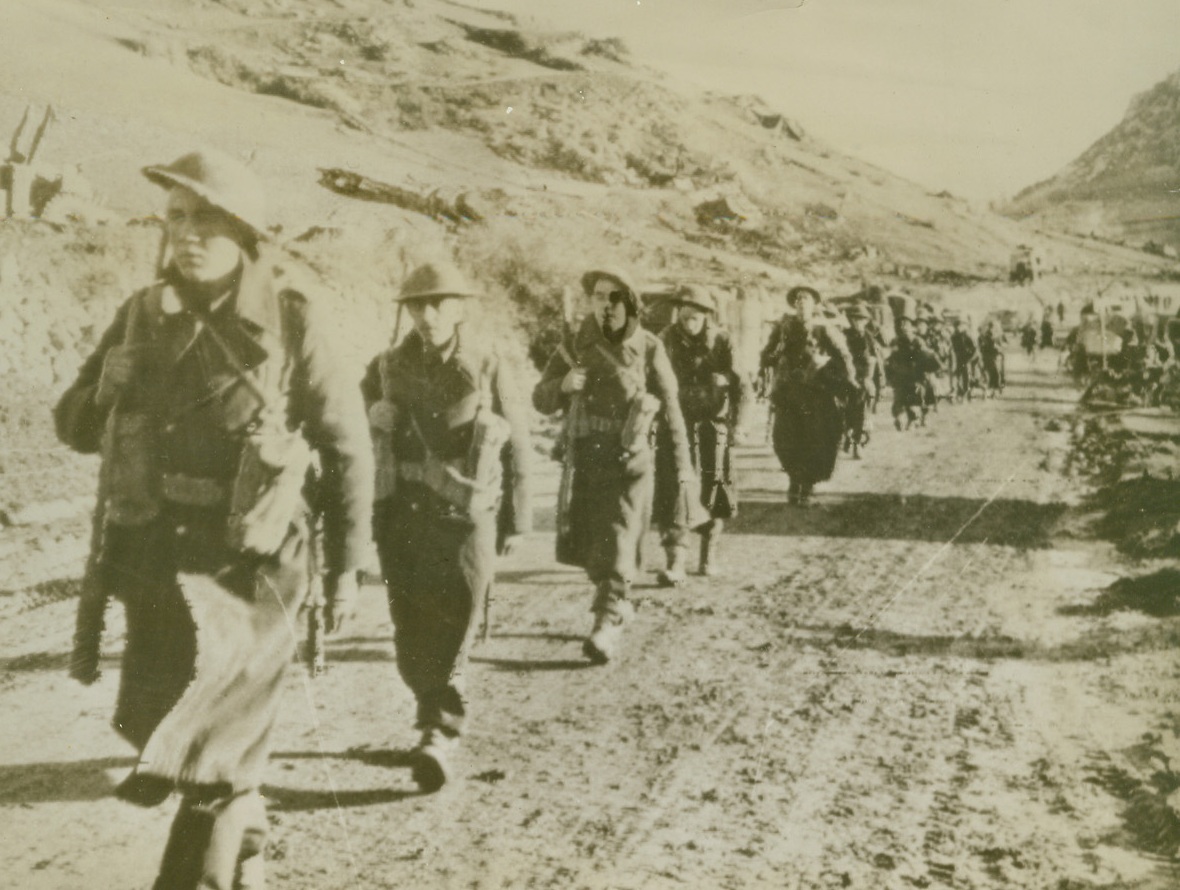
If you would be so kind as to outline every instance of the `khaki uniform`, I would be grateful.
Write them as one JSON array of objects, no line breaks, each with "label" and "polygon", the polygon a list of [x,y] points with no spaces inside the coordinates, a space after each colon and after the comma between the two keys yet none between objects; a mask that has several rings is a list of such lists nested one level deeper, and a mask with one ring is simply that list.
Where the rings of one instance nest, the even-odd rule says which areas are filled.
[{"label": "khaki uniform", "polygon": [[[235,484],[253,435],[276,417],[271,444],[302,439],[318,452],[321,464],[325,557],[330,574],[358,569],[369,537],[372,462],[363,408],[354,380],[337,361],[316,307],[271,261],[246,259],[227,294],[199,316],[188,308],[185,281],[169,269],[161,281],[135,294],[121,309],[54,412],[61,441],[83,454],[100,451],[109,414],[140,419],[135,447],[105,450],[106,518],[97,567],[103,586],[125,604],[127,639],[114,726],[141,751],[139,765],[119,793],[139,803],[157,803],[175,785],[185,793],[156,887],[171,890],[200,886],[232,886],[235,863],[261,848],[266,819],[254,794],[262,779],[284,671],[296,647],[290,625],[310,587],[305,504],[296,496],[280,518],[275,546],[265,553],[242,550],[232,534]],[[132,344],[136,357],[135,375],[114,409],[101,409],[95,398],[107,353],[118,344]],[[226,354],[228,347],[270,404],[269,414]],[[143,509],[140,517],[122,515],[125,504],[134,501]],[[124,461],[146,459],[139,474]]]},{"label": "khaki uniform", "polygon": [[[645,393],[656,398],[666,420],[677,479],[690,479],[691,463],[676,379],[661,341],[632,320],[620,341],[608,341],[596,317],[587,315],[572,342],[572,356],[587,372],[585,387],[579,395],[573,433],[573,490],[569,509],[577,564],[583,566],[597,589],[592,611],[614,613],[627,598],[640,560],[640,541],[651,519],[654,467],[653,447],[646,431],[625,446],[628,423]],[[561,392],[562,382],[571,367],[560,351],[552,357],[533,393],[533,405],[545,415],[570,408],[574,398]]]},{"label": "khaki uniform", "polygon": [[814,484],[831,478],[844,428],[845,405],[852,391],[853,361],[842,334],[819,320],[806,325],[799,316],[787,315],[776,327],[762,353],[761,366],[774,368],[774,422],[772,437],[775,453],[790,479],[790,495],[806,498]]},{"label": "khaki uniform", "polygon": [[[393,404],[396,418],[393,431],[374,430],[374,436],[388,436],[397,476],[390,491],[379,491],[374,508],[374,533],[388,594],[399,673],[417,700],[417,725],[424,730],[436,728],[452,736],[460,734],[466,712],[462,677],[479,613],[493,580],[497,540],[532,531],[532,512],[529,488],[530,442],[526,407],[510,368],[492,352],[478,345],[461,324],[448,355],[428,347],[416,331],[371,363],[362,386],[368,405],[383,400]],[[426,467],[447,465],[474,480],[479,446],[475,441],[481,411],[490,411],[508,422],[507,444],[483,461],[491,470],[479,481],[485,494],[468,503],[463,485],[444,486]]]},{"label": "khaki uniform", "polygon": [[854,457],[859,455],[859,447],[867,443],[871,429],[869,417],[870,406],[874,404],[878,379],[881,375],[881,356],[877,341],[867,328],[862,332],[850,326],[844,333],[852,361],[853,375],[853,389],[847,401],[844,446],[846,451],[851,449]]},{"label": "khaki uniform", "polygon": [[937,372],[940,366],[937,356],[916,336],[907,337],[899,335],[895,341],[892,353],[886,363],[887,376],[893,391],[892,415],[896,426],[900,430],[901,416],[906,415],[908,425],[917,420],[924,424],[928,408],[926,399],[927,381],[930,374]]},{"label": "khaki uniform", "polygon": [[[732,460],[733,437],[749,399],[748,384],[734,368],[733,350],[728,334],[709,319],[698,336],[692,336],[674,322],[659,335],[678,383],[679,401],[685,424],[690,456],[700,482],[699,499],[713,523],[733,518],[737,515],[738,495]],[[675,450],[667,424],[660,424],[657,443],[654,521],[664,531],[664,547],[683,546],[688,532],[678,501],[680,492],[676,477]]]}]

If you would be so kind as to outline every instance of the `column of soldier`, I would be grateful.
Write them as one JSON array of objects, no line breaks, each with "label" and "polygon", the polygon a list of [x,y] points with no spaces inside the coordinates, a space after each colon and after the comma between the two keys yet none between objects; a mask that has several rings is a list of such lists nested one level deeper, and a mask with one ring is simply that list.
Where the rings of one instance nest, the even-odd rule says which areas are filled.
[{"label": "column of soldier", "polygon": [[[116,790],[122,800],[153,807],[178,790],[182,796],[154,887],[158,890],[261,887],[267,822],[260,789],[284,670],[296,648],[290,622],[322,573],[327,632],[336,632],[353,618],[363,557],[374,541],[388,597],[399,673],[415,698],[419,742],[411,756],[413,778],[425,793],[447,783],[466,715],[461,675],[497,560],[531,530],[528,410],[518,383],[491,343],[467,333],[462,321],[476,290],[452,264],[422,265],[392,294],[413,322],[410,333],[372,360],[359,387],[338,358],[319,305],[299,290],[267,247],[263,186],[249,169],[214,152],[196,152],[142,172],[165,191],[165,262],[158,280],[129,297],[54,410],[58,434],[72,449],[103,455],[91,553],[80,603],[71,674],[86,683],[96,679],[104,599],[117,596],[125,608],[126,636],[114,725],[140,752],[138,766]],[[691,532],[699,534],[699,573],[715,574],[721,528],[737,509],[731,450],[749,398],[711,292],[691,284],[676,291],[677,319],[658,336],[641,327],[639,294],[625,271],[595,268],[581,278],[588,312],[550,359],[531,397],[538,411],[564,416],[556,559],[585,569],[593,588],[593,623],[582,650],[595,665],[618,657],[642,535],[651,523],[660,528],[667,558],[659,582],[673,587],[685,581]],[[847,336],[823,319],[818,291],[800,286],[787,295],[791,308],[762,353],[773,413],[775,451],[790,477],[789,503],[805,506],[816,483],[830,477],[841,439],[854,451],[865,444],[883,373],[892,378],[897,423],[923,418],[931,403],[924,381],[935,363],[912,319],[902,318],[893,355],[885,362],[863,306],[847,312]],[[310,529],[322,523],[322,549]]]}]

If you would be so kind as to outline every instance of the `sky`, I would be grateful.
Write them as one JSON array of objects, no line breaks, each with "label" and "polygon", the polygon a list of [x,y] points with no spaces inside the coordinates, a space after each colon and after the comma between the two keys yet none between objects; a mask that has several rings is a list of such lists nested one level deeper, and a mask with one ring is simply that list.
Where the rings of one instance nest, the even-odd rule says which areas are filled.
[{"label": "sky", "polygon": [[802,0],[467,0],[468,5],[531,16],[539,24],[625,38],[635,59],[715,92],[756,94],[841,152],[852,154],[926,186],[979,200],[999,200],[1054,174],[1120,121],[1131,98],[1180,68],[1180,0]]}]

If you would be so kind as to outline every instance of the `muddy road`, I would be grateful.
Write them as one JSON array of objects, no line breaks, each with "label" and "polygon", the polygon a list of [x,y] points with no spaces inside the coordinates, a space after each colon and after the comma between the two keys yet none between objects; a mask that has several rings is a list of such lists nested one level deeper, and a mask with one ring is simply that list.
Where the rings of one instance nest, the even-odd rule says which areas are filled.
[{"label": "muddy road", "polygon": [[[267,787],[273,830],[269,851],[271,886],[286,888],[971,888],[1172,888],[1180,885],[1174,854],[1180,831],[1169,807],[1180,726],[1180,619],[1092,607],[1115,577],[1160,568],[1122,563],[1110,547],[1085,535],[1083,488],[1062,474],[1075,393],[1056,375],[1047,355],[1031,366],[1012,356],[1012,384],[1001,400],[942,408],[924,429],[895,433],[883,406],[863,461],[843,460],[809,510],[785,506],[786,480],[763,445],[742,450],[743,508],[724,546],[725,577],[667,592],[643,577],[620,663],[588,668],[579,644],[590,623],[588,586],[580,575],[551,563],[552,535],[542,530],[504,564],[491,611],[491,635],[474,652],[468,682],[474,715],[455,783],[432,797],[416,794],[404,757],[414,740],[411,700],[396,677],[382,593],[368,587],[357,622],[329,647],[329,671],[315,682],[293,669]],[[115,690],[119,629],[114,615],[105,648],[107,672],[96,686],[82,689],[64,676],[83,521],[73,516],[0,537],[7,586],[0,636],[0,816],[6,860],[0,886],[25,889],[149,887],[175,803],[140,811],[112,799],[110,791],[134,761],[108,725]],[[552,477],[540,506],[552,525]]]}]

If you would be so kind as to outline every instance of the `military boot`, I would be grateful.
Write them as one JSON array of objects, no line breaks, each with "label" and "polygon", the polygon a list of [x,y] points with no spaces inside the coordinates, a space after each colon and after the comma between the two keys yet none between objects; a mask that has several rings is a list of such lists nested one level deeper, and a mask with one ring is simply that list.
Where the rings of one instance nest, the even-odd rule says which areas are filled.
[{"label": "military boot", "polygon": [[719,567],[717,559],[719,540],[722,529],[722,520],[713,520],[712,524],[702,532],[700,540],[700,554],[699,573],[705,577],[716,577],[719,573]]},{"label": "military boot", "polygon": [[423,732],[419,743],[412,753],[412,777],[423,793],[432,793],[440,790],[453,775],[451,760],[458,747],[459,739],[457,735],[450,735],[438,727],[428,727]]},{"label": "military boot", "polygon": [[594,664],[600,665],[608,663],[616,658],[624,624],[633,616],[633,607],[625,600],[615,600],[596,610],[594,626],[590,635],[583,644],[583,653]]},{"label": "military boot", "polygon": [[660,571],[657,576],[658,583],[662,587],[679,587],[686,581],[686,554],[687,548],[682,544],[666,547],[667,564],[666,568]]}]

